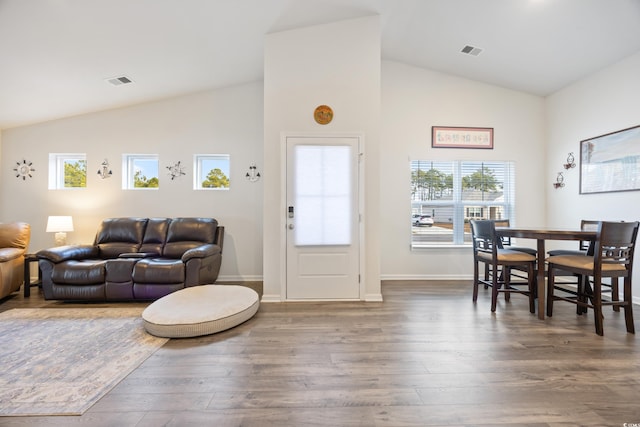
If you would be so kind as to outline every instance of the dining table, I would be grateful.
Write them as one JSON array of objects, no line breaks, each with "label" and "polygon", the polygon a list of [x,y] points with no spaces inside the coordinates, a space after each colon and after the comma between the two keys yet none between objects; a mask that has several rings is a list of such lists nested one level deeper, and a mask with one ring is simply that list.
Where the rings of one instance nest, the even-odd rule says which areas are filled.
[{"label": "dining table", "polygon": [[545,319],[546,289],[546,256],[545,241],[551,240],[595,241],[598,233],[593,230],[567,229],[555,228],[536,228],[514,227],[496,227],[496,235],[512,238],[536,239],[537,243],[537,289],[538,311],[538,319]]}]

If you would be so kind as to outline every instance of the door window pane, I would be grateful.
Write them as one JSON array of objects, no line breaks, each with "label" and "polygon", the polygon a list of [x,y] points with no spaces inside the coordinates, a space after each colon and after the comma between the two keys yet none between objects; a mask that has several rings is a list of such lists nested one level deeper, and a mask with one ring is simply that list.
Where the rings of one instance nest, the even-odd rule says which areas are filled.
[{"label": "door window pane", "polygon": [[296,179],[294,184],[295,216],[295,244],[300,246],[305,245],[351,245],[351,197],[351,177],[353,172],[350,161],[352,155],[350,146],[331,146],[297,145],[294,152],[295,160],[295,175]]}]

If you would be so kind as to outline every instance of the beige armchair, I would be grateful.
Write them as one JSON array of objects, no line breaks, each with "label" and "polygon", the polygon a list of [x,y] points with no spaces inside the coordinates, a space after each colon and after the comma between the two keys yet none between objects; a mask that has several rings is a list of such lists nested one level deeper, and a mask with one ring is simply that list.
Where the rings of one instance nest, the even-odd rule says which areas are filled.
[{"label": "beige armchair", "polygon": [[14,223],[0,223],[0,299],[20,289],[24,279],[24,255],[30,242],[30,225],[22,222]]}]

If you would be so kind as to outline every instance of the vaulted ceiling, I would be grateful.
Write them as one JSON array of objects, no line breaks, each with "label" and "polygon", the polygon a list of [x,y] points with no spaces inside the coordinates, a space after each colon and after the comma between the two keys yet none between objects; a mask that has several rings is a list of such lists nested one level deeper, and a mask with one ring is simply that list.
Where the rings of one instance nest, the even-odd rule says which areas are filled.
[{"label": "vaulted ceiling", "polygon": [[[640,0],[173,0],[0,0],[0,129],[155,100],[262,79],[264,38],[267,33],[379,14],[381,22],[382,58],[451,74],[544,97],[640,50]],[[108,83],[106,79],[127,76],[134,83],[116,86]],[[478,56],[460,53],[467,44],[480,50]]]}]

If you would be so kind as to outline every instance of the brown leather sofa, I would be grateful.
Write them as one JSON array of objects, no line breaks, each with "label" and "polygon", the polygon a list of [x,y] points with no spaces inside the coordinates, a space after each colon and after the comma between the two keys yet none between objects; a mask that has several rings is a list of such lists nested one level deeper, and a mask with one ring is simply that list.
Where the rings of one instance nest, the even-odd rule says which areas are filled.
[{"label": "brown leather sofa", "polygon": [[154,300],[185,287],[214,283],[217,279],[221,263],[224,229],[212,218],[111,218],[103,221],[98,230],[93,245],[65,246],[42,250],[37,253],[39,265],[42,273],[42,288],[45,299],[102,301],[131,300]]},{"label": "brown leather sofa", "polygon": [[3,298],[18,290],[22,284],[24,279],[24,255],[29,244],[30,240],[30,225],[23,222],[17,222],[13,223],[0,223],[0,298]]}]

